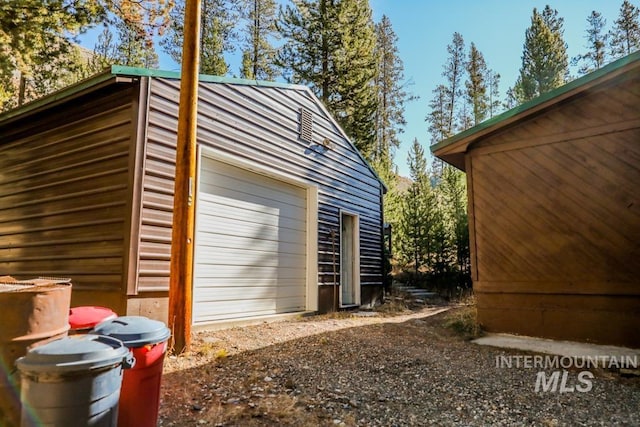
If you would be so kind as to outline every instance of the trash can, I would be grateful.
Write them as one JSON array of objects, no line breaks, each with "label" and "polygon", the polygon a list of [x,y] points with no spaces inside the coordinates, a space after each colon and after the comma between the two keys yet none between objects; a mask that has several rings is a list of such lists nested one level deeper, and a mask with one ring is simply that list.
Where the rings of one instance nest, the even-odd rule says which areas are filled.
[{"label": "trash can", "polygon": [[74,334],[87,333],[98,324],[104,321],[113,319],[117,317],[117,314],[109,308],[97,306],[80,306],[70,308],[68,321],[70,326],[69,334]]},{"label": "trash can", "polygon": [[24,356],[15,361],[22,379],[21,399],[22,405],[21,427],[50,426],[71,426],[116,427],[120,392],[124,369],[132,367],[135,362],[131,354],[121,341],[111,337],[95,335],[76,335],[59,339],[32,349]]},{"label": "trash can", "polygon": [[160,398],[160,389],[164,358],[167,348],[167,342],[171,334],[163,322],[158,321],[139,316],[123,316],[99,324],[89,333],[109,336],[120,340],[129,348],[136,360],[136,366],[132,369],[125,371],[121,390],[118,420],[118,427],[153,427],[157,426]]}]

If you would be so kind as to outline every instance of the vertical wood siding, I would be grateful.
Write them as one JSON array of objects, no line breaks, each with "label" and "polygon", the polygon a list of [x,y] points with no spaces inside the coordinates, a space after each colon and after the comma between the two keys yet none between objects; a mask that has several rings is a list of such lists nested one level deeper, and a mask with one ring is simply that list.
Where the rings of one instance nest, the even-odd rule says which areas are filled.
[{"label": "vertical wood siding", "polygon": [[[360,216],[362,286],[381,285],[381,225],[380,184],[356,152],[318,105],[309,92],[299,89],[201,82],[199,88],[198,143],[265,166],[317,185],[319,189],[319,223],[318,230],[319,270],[318,283],[333,283],[333,249],[330,230],[339,231],[339,209],[345,209]],[[139,291],[166,290],[168,285],[172,208],[173,180],[175,165],[175,134],[177,127],[177,106],[179,95],[179,81],[167,79],[152,79],[141,226]],[[313,113],[313,144],[299,140],[299,119],[301,106]],[[319,145],[327,137],[335,146],[330,150],[324,150]],[[339,239],[335,239],[336,271],[339,271]]]},{"label": "vertical wood siding", "polygon": [[470,222],[474,231],[476,275],[474,284],[478,300],[479,318],[489,329],[566,339],[588,340],[626,345],[638,345],[640,289],[640,126],[640,77],[636,74],[631,78],[627,78],[575,100],[557,106],[543,114],[472,146],[467,161],[472,186]]},{"label": "vertical wood siding", "polygon": [[0,275],[6,274],[27,278],[43,275],[47,276],[70,277],[76,290],[121,291],[123,284],[125,234],[128,212],[128,166],[133,114],[131,103],[134,92],[130,85],[79,98],[46,111],[0,128]]}]

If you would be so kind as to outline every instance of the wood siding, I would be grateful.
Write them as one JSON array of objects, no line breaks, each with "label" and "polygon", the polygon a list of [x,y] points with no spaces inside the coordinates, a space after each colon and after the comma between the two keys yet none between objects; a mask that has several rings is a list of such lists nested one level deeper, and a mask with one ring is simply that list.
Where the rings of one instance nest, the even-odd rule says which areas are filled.
[{"label": "wood siding", "polygon": [[[44,275],[72,278],[75,298],[79,291],[105,292],[120,296],[124,291],[126,263],[125,255],[128,244],[128,225],[130,214],[129,160],[134,131],[135,112],[131,105],[136,93],[133,85],[121,85],[103,89],[0,127],[0,257],[0,275],[6,274],[27,278]],[[119,297],[114,295],[112,307],[118,309]]]},{"label": "wood siding", "polygon": [[470,205],[470,221],[474,283],[480,321],[488,330],[626,345],[640,346],[640,132],[640,78],[636,72],[553,107],[539,115],[479,141],[470,147],[467,158]]},{"label": "wood siding", "polygon": [[[339,238],[332,244],[331,229],[339,233],[339,213],[341,208],[360,216],[361,280],[363,286],[382,285],[381,268],[381,185],[368,167],[308,92],[302,89],[201,82],[199,88],[198,143],[239,159],[246,159],[276,171],[319,186],[318,236],[319,265],[318,284],[333,284],[333,250],[335,249],[336,270],[339,271]],[[140,249],[139,291],[167,290],[168,286],[173,184],[175,161],[175,134],[177,127],[177,106],[179,95],[179,80],[152,78],[145,164]],[[313,144],[299,139],[300,112],[302,106],[313,114]],[[323,149],[320,144],[326,137],[334,146],[329,150]]]}]

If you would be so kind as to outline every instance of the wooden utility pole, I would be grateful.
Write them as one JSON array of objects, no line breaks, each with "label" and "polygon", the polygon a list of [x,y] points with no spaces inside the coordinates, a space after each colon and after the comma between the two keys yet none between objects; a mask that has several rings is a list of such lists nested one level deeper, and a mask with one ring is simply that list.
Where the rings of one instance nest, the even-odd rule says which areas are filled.
[{"label": "wooden utility pole", "polygon": [[178,123],[172,235],[170,271],[169,306],[169,323],[173,336],[173,349],[176,355],[189,350],[191,343],[193,262],[194,246],[196,159],[197,104],[198,94],[198,79],[200,48],[200,0],[186,0],[185,8],[184,31]]}]

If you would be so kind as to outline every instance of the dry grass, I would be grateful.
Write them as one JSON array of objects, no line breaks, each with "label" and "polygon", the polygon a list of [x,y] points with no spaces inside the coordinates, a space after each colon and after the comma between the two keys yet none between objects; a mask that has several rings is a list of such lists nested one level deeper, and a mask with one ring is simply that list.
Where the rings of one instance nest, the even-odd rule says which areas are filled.
[{"label": "dry grass", "polygon": [[482,329],[477,320],[477,310],[474,297],[469,297],[460,303],[461,308],[448,313],[446,317],[445,325],[462,337],[469,340],[477,338],[483,335]]}]

